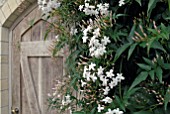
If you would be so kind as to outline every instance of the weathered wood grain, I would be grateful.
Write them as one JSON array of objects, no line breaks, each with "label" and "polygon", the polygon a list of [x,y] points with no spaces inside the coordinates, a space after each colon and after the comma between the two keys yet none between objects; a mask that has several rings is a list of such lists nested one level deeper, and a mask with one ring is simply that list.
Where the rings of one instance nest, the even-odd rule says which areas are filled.
[{"label": "weathered wood grain", "polygon": [[[20,110],[20,114],[55,114],[55,111],[48,111],[47,93],[51,93],[52,91],[51,87],[52,88],[56,82],[54,81],[57,80],[61,80],[64,74],[64,64],[63,64],[65,60],[64,51],[60,51],[56,56],[52,58],[51,56],[52,44],[54,40],[52,40],[56,37],[54,33],[50,33],[48,36],[46,41],[44,41],[44,35],[46,30],[47,30],[49,23],[46,22],[41,19],[41,14],[38,9],[39,8],[36,8],[30,12],[27,16],[23,18],[17,26],[13,29],[12,50],[12,106],[13,108],[18,107]],[[35,23],[31,26],[30,23],[33,19]]]}]

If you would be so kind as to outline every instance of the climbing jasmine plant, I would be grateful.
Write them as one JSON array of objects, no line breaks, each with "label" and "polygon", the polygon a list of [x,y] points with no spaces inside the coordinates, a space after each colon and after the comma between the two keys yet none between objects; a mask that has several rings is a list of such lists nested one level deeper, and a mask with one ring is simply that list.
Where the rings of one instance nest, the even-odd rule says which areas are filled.
[{"label": "climbing jasmine plant", "polygon": [[69,53],[65,62],[66,64],[66,76],[61,80],[57,80],[56,84],[54,85],[53,92],[48,94],[49,108],[58,110],[62,113],[69,110],[73,114],[170,114],[170,103],[169,105],[170,97],[170,59],[170,0],[38,0],[39,8],[41,9],[46,20],[53,20],[45,36],[51,31],[56,33],[56,38],[55,47],[53,51],[54,55],[62,49],[68,49]]}]

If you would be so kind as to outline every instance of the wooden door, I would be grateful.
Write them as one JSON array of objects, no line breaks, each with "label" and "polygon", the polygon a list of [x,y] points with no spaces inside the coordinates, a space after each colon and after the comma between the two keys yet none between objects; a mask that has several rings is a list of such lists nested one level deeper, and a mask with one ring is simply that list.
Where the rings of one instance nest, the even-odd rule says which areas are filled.
[{"label": "wooden door", "polygon": [[[49,24],[41,19],[41,14],[38,9],[39,8],[34,8],[31,12],[27,14],[13,30],[12,33],[13,37],[12,44],[12,108],[19,108],[19,114],[54,114],[54,112],[51,112],[47,110],[48,106],[47,99],[47,93],[50,93],[54,84],[56,79],[60,80],[62,78],[63,74],[63,55],[61,51],[56,57],[52,58],[50,49],[52,42],[55,37],[52,33],[48,35],[47,41],[44,41],[44,35],[48,25]],[[29,24],[34,20],[35,24],[32,26]]]}]

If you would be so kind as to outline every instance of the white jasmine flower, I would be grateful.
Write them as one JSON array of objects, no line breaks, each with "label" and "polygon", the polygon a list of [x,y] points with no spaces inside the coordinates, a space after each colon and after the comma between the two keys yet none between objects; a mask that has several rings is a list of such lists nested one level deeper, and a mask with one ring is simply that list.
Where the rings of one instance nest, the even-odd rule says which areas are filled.
[{"label": "white jasmine flower", "polygon": [[99,13],[97,9],[96,10],[95,9],[93,13],[95,13],[93,14],[97,16]]},{"label": "white jasmine flower", "polygon": [[93,33],[94,36],[99,37],[100,35],[100,28],[96,28]]},{"label": "white jasmine flower", "polygon": [[98,76],[102,82],[103,81],[104,81],[105,76],[103,75],[98,75]]},{"label": "white jasmine flower", "polygon": [[[101,54],[100,53],[99,49],[98,49],[94,51],[93,56],[97,58],[99,58]],[[92,56],[92,55],[91,54],[91,56]]]},{"label": "white jasmine flower", "polygon": [[103,45],[106,45],[111,42],[109,39],[109,37],[104,36],[104,37],[101,41]]},{"label": "white jasmine flower", "polygon": [[119,108],[117,108],[113,110],[113,114],[123,114],[123,111],[120,111]]},{"label": "white jasmine flower", "polygon": [[100,106],[100,103],[97,108],[99,113],[100,112],[105,109],[103,108],[105,107]]},{"label": "white jasmine flower", "polygon": [[86,74],[88,70],[87,66],[85,66],[84,69],[83,73],[83,77],[86,78]]},{"label": "white jasmine flower", "polygon": [[57,35],[56,34],[55,39],[58,39],[59,37],[59,35]]},{"label": "white jasmine flower", "polygon": [[86,43],[88,38],[87,36],[83,36],[82,39],[83,39],[83,43]]},{"label": "white jasmine flower", "polygon": [[95,6],[90,5],[89,8],[91,9],[95,9]]},{"label": "white jasmine flower", "polygon": [[53,96],[56,96],[57,93],[55,92],[54,91]]},{"label": "white jasmine flower", "polygon": [[114,114],[114,112],[110,109],[107,110],[109,111],[104,114]]},{"label": "white jasmine flower", "polygon": [[85,2],[90,2],[90,0],[85,0]]},{"label": "white jasmine flower", "polygon": [[104,67],[103,69],[101,65],[97,70],[97,72],[98,70],[97,75],[102,75],[104,70]]},{"label": "white jasmine flower", "polygon": [[109,4],[107,3],[104,4],[105,8],[109,8]]},{"label": "white jasmine flower", "polygon": [[72,114],[72,110],[70,110],[70,114]]},{"label": "white jasmine flower", "polygon": [[72,27],[71,26],[70,34],[72,35],[76,35],[74,34],[78,33],[77,29],[76,29]]},{"label": "white jasmine flower", "polygon": [[119,6],[121,6],[125,4],[124,0],[120,0],[119,2]]},{"label": "white jasmine flower", "polygon": [[102,6],[101,2],[100,4],[97,4],[97,7],[100,9]]},{"label": "white jasmine flower", "polygon": [[62,100],[62,105],[65,105],[66,104],[65,100]]},{"label": "white jasmine flower", "polygon": [[90,72],[86,72],[86,77],[84,77],[88,80],[86,81],[90,81],[90,76],[91,78]]},{"label": "white jasmine flower", "polygon": [[113,78],[111,82],[110,81],[109,85],[112,90],[114,86],[115,87],[118,83],[117,79]]},{"label": "white jasmine flower", "polygon": [[84,87],[87,83],[82,81],[81,79],[81,86]]},{"label": "white jasmine flower", "polygon": [[88,8],[89,8],[89,3],[85,3],[85,7]]},{"label": "white jasmine flower", "polygon": [[94,74],[90,76],[93,82],[95,82],[97,80],[97,76],[96,78],[95,73],[92,73]]},{"label": "white jasmine flower", "polygon": [[88,8],[84,8],[83,12],[87,15],[92,15],[91,9],[90,11]]},{"label": "white jasmine flower", "polygon": [[95,63],[91,63],[89,66],[89,70],[95,70],[95,68],[93,68],[97,65]]},{"label": "white jasmine flower", "polygon": [[[94,46],[96,47],[97,43],[96,45],[95,42],[98,43],[100,42],[98,41],[100,40],[96,39],[96,36],[92,36],[94,37],[91,37],[89,45],[89,47]],[[97,41],[96,42],[96,40],[97,40]]]},{"label": "white jasmine flower", "polygon": [[83,35],[86,36],[87,36],[88,30],[89,29],[84,29],[83,31]]},{"label": "white jasmine flower", "polygon": [[38,0],[38,2],[37,2],[39,6],[39,7],[45,15],[46,16],[48,16],[53,10],[54,9],[58,8],[58,6],[59,8],[61,4],[62,3],[58,2],[58,0],[51,0],[47,2],[47,1],[45,0],[41,1],[43,0]]},{"label": "white jasmine flower", "polygon": [[98,47],[100,44],[98,39],[94,39],[96,40],[93,40],[93,45],[96,47]]},{"label": "white jasmine flower", "polygon": [[109,8],[109,4],[108,3],[102,4],[101,3],[97,5],[98,9],[99,10],[101,15],[107,15],[109,13],[108,8]]},{"label": "white jasmine flower", "polygon": [[108,80],[106,77],[101,81],[103,81],[102,85],[105,86],[107,86]]},{"label": "white jasmine flower", "polygon": [[82,10],[84,6],[85,5],[81,5],[80,4],[79,9],[81,12]]},{"label": "white jasmine flower", "polygon": [[65,96],[66,100],[70,100],[70,95],[68,94]]},{"label": "white jasmine flower", "polygon": [[76,29],[75,28],[73,33],[74,35],[78,33],[78,30]]},{"label": "white jasmine flower", "polygon": [[93,26],[89,25],[88,24],[87,29],[90,33],[92,29],[92,27]]},{"label": "white jasmine flower", "polygon": [[104,90],[103,88],[104,94],[104,95],[108,95],[108,94],[110,90],[110,89],[107,85],[107,88],[106,86]]},{"label": "white jasmine flower", "polygon": [[105,104],[107,103],[111,103],[112,101],[113,100],[109,97],[104,98],[102,101],[106,103]]},{"label": "white jasmine flower", "polygon": [[101,47],[99,48],[94,51],[94,55],[97,59],[98,58],[103,55],[106,51],[105,48]]},{"label": "white jasmine flower", "polygon": [[113,69],[112,69],[108,72],[106,72],[107,77],[111,78],[115,76],[113,73]]},{"label": "white jasmine flower", "polygon": [[117,73],[117,77],[116,78],[118,82],[122,82],[120,81],[125,79],[122,75],[122,73]]},{"label": "white jasmine flower", "polygon": [[91,55],[92,57],[92,54],[95,50],[96,49],[93,45],[92,48],[91,46],[89,50]]},{"label": "white jasmine flower", "polygon": [[70,103],[71,103],[70,95],[65,96],[65,99],[62,100],[62,105],[66,105]]},{"label": "white jasmine flower", "polygon": [[92,26],[93,25],[93,21],[90,17],[89,22]]}]

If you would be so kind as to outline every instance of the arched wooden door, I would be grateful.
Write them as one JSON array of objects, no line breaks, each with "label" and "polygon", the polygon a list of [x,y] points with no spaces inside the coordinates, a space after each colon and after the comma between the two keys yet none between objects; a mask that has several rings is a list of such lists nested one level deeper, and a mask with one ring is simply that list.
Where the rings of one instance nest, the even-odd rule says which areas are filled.
[{"label": "arched wooden door", "polygon": [[[58,54],[58,56],[54,58],[51,58],[50,46],[52,42],[52,39],[56,37],[52,34],[49,34],[47,41],[44,41],[44,35],[47,28],[48,23],[40,19],[41,18],[41,14],[38,8],[34,8],[31,12],[26,15],[17,25],[13,30],[12,33],[13,38],[12,41],[12,85],[11,89],[12,97],[12,108],[18,108],[19,110],[19,114],[54,114],[53,112],[47,111],[48,106],[47,99],[47,93],[51,92],[52,89],[51,89],[55,82],[55,79],[59,79],[62,78],[63,74],[63,57],[62,53]],[[30,24],[33,19],[35,23],[32,27]]]}]

